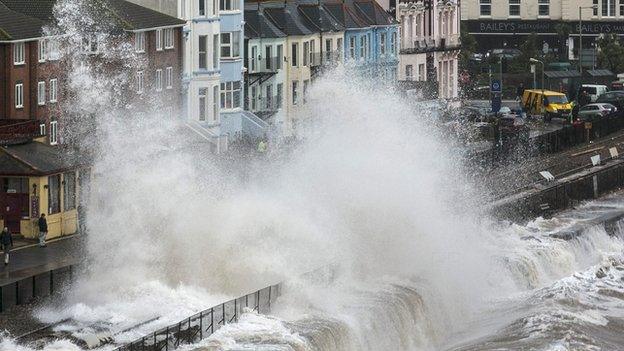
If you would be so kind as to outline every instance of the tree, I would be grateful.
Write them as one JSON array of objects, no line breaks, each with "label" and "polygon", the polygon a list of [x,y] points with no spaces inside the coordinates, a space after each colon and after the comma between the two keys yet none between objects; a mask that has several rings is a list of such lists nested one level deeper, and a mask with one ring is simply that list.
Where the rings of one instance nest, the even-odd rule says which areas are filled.
[{"label": "tree", "polygon": [[608,69],[617,74],[624,72],[624,48],[615,34],[609,34],[598,39],[598,45],[599,49],[598,58],[598,63],[600,67]]},{"label": "tree", "polygon": [[470,59],[477,49],[477,42],[474,35],[470,34],[468,29],[466,25],[462,22],[460,29],[461,51],[459,55],[459,67],[462,69],[467,69]]},{"label": "tree", "polygon": [[560,47],[559,48],[559,60],[563,61],[567,61],[567,48],[566,43],[568,39],[571,32],[571,27],[566,23],[560,23],[555,26],[555,30],[557,33],[559,40]]},{"label": "tree", "polygon": [[540,41],[538,36],[532,32],[520,46],[521,54],[517,57],[511,60],[508,67],[511,73],[527,73],[530,69],[530,64],[529,60],[532,58],[536,58],[540,57],[539,45]]}]

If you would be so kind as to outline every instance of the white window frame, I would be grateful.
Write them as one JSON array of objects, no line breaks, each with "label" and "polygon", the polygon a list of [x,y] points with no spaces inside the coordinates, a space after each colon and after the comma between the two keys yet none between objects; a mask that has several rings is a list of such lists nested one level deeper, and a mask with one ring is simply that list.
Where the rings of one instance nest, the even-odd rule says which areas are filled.
[{"label": "white window frame", "polygon": [[41,123],[39,127],[40,127],[40,135],[42,136],[46,135],[46,125],[45,123]]},{"label": "white window frame", "polygon": [[46,103],[46,85],[45,81],[39,81],[37,85],[37,100],[38,106],[44,106]]},{"label": "white window frame", "polygon": [[216,123],[219,117],[219,111],[220,105],[219,103],[220,89],[219,85],[214,85],[213,88],[213,122],[215,122]]},{"label": "white window frame", "polygon": [[14,90],[15,96],[15,108],[20,109],[24,107],[24,87],[23,83],[17,83]]},{"label": "white window frame", "polygon": [[47,45],[47,60],[50,61],[56,61],[60,59],[60,53],[59,42],[56,38],[52,38],[50,39],[49,39],[46,45]]},{"label": "white window frame", "polygon": [[297,105],[298,103],[298,81],[294,80],[293,79],[291,87],[292,95],[292,103],[293,105]]},{"label": "white window frame", "polygon": [[166,89],[168,89],[168,90],[173,88],[172,84],[173,82],[173,67],[167,67],[166,70]]},{"label": "white window frame", "polygon": [[208,45],[208,36],[206,35],[199,35],[198,38],[198,45],[197,49],[198,57],[198,69],[203,70],[207,70],[208,68],[208,54],[209,50]]},{"label": "white window frame", "polygon": [[163,70],[161,69],[157,69],[155,73],[156,75],[155,79],[155,83],[156,91],[160,92],[161,91],[163,90]]},{"label": "white window frame", "polygon": [[[516,18],[522,17],[521,16],[521,0],[508,0],[508,5],[509,17]],[[511,14],[516,10],[517,10],[517,14]]]},{"label": "white window frame", "polygon": [[[538,0],[538,18],[549,18],[550,16],[550,0]],[[547,9],[547,14],[542,14],[541,11],[542,7],[543,8]]]},{"label": "white window frame", "polygon": [[136,90],[137,94],[142,94],[144,90],[144,72],[142,71],[137,71],[136,76]]},{"label": "white window frame", "polygon": [[135,35],[135,52],[138,53],[145,53],[145,32],[136,32]]},{"label": "white window frame", "polygon": [[168,28],[163,30],[164,42],[164,48],[165,50],[174,49],[175,45],[174,34],[174,29],[172,28]]},{"label": "white window frame", "polygon": [[163,30],[161,29],[157,29],[155,32],[156,51],[162,51],[163,49]]},{"label": "white window frame", "polygon": [[[207,91],[208,93],[208,88],[204,87],[203,88],[199,88],[198,93],[198,120],[202,122],[206,121],[208,113],[208,108],[207,110],[208,102],[208,98]],[[202,114],[203,111],[203,116]]]},{"label": "white window frame", "polygon": [[236,11],[240,10],[239,7],[239,0],[213,0],[215,1],[219,1],[219,11],[222,12],[232,11]]},{"label": "white window frame", "polygon": [[49,137],[50,145],[57,145],[58,143],[58,134],[57,136],[58,131],[57,126],[58,128],[58,122],[56,121],[51,121],[50,124],[50,132]]},{"label": "white window frame", "polygon": [[602,0],[601,3],[601,16],[603,17],[607,17],[611,18],[612,17],[616,17],[617,13],[617,11],[616,0]]},{"label": "white window frame", "polygon": [[357,38],[353,36],[351,36],[349,40],[349,49],[350,59],[355,59],[356,55],[356,42]]},{"label": "white window frame", "polygon": [[13,59],[14,65],[24,65],[25,63],[25,43],[23,42],[18,42],[13,44]]},{"label": "white window frame", "polygon": [[[240,31],[235,31],[233,32],[222,32],[220,39],[220,55],[221,59],[235,59],[240,57]],[[224,49],[229,51],[229,55],[224,55]],[[229,38],[229,42],[224,42],[224,38]]]},{"label": "white window frame", "polygon": [[381,55],[385,55],[386,51],[386,43],[387,37],[386,33],[380,33],[380,53]]},{"label": "white window frame", "polygon": [[43,39],[39,39],[41,40],[38,40],[38,62],[43,63],[47,61],[48,55],[47,40]]},{"label": "white window frame", "polygon": [[[221,108],[227,110],[239,108],[241,107],[241,103],[240,99],[242,92],[242,85],[240,81],[229,81],[220,83]],[[238,84],[238,88],[234,88],[236,82]],[[229,100],[232,104],[227,104]]]},{"label": "white window frame", "polygon": [[[482,17],[491,17],[492,13],[492,0],[479,0],[478,7],[479,5],[479,16]],[[484,9],[488,9],[485,12]],[[488,13],[483,13],[486,12]]]},{"label": "white window frame", "polygon": [[49,99],[50,103],[56,103],[58,100],[58,95],[57,97],[58,89],[58,79],[56,78],[51,78],[49,84]]}]

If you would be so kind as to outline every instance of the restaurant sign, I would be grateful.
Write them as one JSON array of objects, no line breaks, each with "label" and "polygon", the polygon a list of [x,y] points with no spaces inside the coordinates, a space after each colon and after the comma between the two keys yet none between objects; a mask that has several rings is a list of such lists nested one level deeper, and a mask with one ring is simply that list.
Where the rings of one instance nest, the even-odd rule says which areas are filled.
[{"label": "restaurant sign", "polygon": [[[577,34],[579,29],[579,23],[562,21],[524,20],[467,20],[462,22],[466,24],[468,31],[472,34],[529,34],[533,33],[557,35],[557,25],[562,24],[567,25],[570,29],[570,34]],[[582,24],[583,34],[593,35],[613,33],[618,34],[624,34],[624,22],[587,21]]]}]

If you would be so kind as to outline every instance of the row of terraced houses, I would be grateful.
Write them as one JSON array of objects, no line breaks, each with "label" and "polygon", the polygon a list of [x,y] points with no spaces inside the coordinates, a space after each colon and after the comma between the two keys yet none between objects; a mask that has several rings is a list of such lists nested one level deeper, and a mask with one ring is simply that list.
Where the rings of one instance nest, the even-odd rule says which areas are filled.
[{"label": "row of terraced houses", "polygon": [[[456,97],[458,13],[457,3],[399,2],[395,12],[383,8],[373,0],[298,0],[247,2],[240,0],[101,0],[95,3],[111,22],[111,27],[130,45],[141,64],[134,69],[126,86],[120,87],[126,99],[138,101],[157,100],[167,107],[168,116],[178,117],[188,138],[196,138],[215,153],[225,151],[231,141],[241,138],[260,139],[269,134],[286,137],[295,136],[299,127],[298,111],[307,101],[308,91],[324,67],[345,63],[354,72],[388,84],[401,80],[438,82],[439,97],[447,98]],[[69,99],[67,68],[59,45],[60,39],[46,34],[45,28],[54,21],[54,10],[57,0],[0,0],[0,179],[0,226],[8,226],[12,232],[34,237],[36,233],[36,218],[42,213],[47,213],[51,238],[77,231],[81,193],[89,181],[88,166],[64,157],[64,150],[71,146],[66,134],[72,108]],[[69,48],[96,59],[102,55],[96,37],[77,48]]]}]

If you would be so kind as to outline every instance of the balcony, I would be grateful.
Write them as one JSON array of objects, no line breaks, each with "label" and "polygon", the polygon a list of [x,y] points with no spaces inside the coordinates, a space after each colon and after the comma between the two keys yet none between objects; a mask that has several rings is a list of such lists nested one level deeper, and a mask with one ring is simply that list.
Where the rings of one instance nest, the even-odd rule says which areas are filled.
[{"label": "balcony", "polygon": [[262,119],[268,118],[276,113],[282,106],[283,96],[274,95],[276,96],[261,96],[256,98],[255,100],[251,98],[246,98],[246,109],[253,112],[257,115]]},{"label": "balcony", "polygon": [[407,43],[403,42],[404,45],[401,49],[400,53],[403,54],[426,53],[426,52],[455,50],[460,48],[460,41],[459,34],[454,34],[434,39],[435,38],[430,37],[422,38]]},{"label": "balcony", "polygon": [[276,74],[279,70],[283,68],[283,63],[281,57],[268,57],[270,58],[262,57],[258,57],[258,59],[254,61],[250,61],[248,73],[250,75],[271,75]]}]

